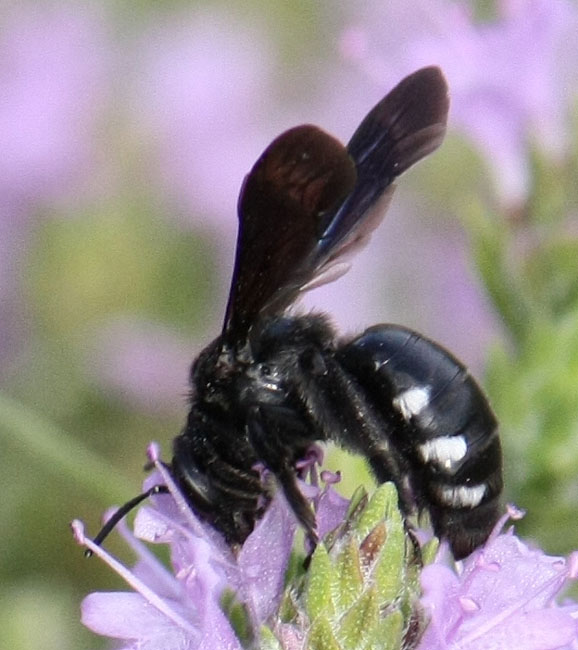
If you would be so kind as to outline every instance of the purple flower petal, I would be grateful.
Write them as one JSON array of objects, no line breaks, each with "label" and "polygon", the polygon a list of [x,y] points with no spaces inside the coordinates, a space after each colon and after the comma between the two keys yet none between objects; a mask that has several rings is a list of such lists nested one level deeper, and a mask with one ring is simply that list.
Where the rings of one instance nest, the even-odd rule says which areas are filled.
[{"label": "purple flower petal", "polygon": [[125,521],[121,521],[117,528],[123,538],[133,550],[138,558],[133,568],[133,572],[135,576],[150,588],[160,595],[171,598],[176,599],[180,597],[182,589],[175,577],[159,560],[148,548],[145,544],[135,537],[126,525]]},{"label": "purple flower petal", "polygon": [[[85,599],[83,606],[83,622],[96,632],[115,638],[129,639],[135,643],[129,647],[140,650],[144,648],[164,650],[168,647],[201,648],[208,650],[218,650],[225,648],[240,650],[241,646],[220,606],[221,578],[215,571],[211,558],[212,550],[205,547],[204,540],[198,540],[191,552],[197,555],[195,563],[183,569],[175,576],[182,587],[178,598],[168,597],[153,590],[134,573],[124,567],[101,548],[85,538],[80,522],[73,522],[73,529],[79,542],[84,544],[114,568],[138,593],[134,594],[119,593],[103,594],[93,594]],[[144,618],[148,624],[142,625]]]},{"label": "purple flower petal", "polygon": [[186,632],[178,629],[160,612],[150,605],[144,597],[137,593],[116,592],[112,593],[93,593],[86,597],[82,604],[82,623],[98,634],[121,639],[156,639],[163,640],[169,637],[177,637],[182,641],[192,636]]},{"label": "purple flower petal", "polygon": [[[512,535],[500,535],[494,542],[489,544],[485,549],[466,562],[465,570],[462,577],[463,581],[468,583],[468,595],[485,607],[488,613],[497,613],[499,608],[513,604],[523,598],[531,598],[525,605],[533,608],[544,607],[558,594],[567,577],[567,567],[563,558],[547,556],[540,550],[530,549],[517,538]],[[499,606],[495,596],[495,591],[500,588]]]},{"label": "purple flower petal", "polygon": [[240,576],[239,596],[249,607],[255,622],[261,624],[278,608],[286,571],[293,543],[294,534],[297,527],[295,517],[280,492],[275,497],[262,518],[244,543],[238,558],[238,564]]},{"label": "purple flower petal", "polygon": [[433,564],[423,569],[421,579],[424,592],[422,602],[431,619],[419,646],[420,650],[500,650],[508,648],[522,648],[526,650],[552,650],[569,647],[571,643],[578,643],[578,604],[558,608],[555,600],[567,580],[576,578],[576,562],[573,556],[567,561],[562,558],[546,556],[540,549],[531,549],[510,533],[492,536],[486,545],[472,554],[463,564],[463,571],[459,574],[440,564]]},{"label": "purple flower petal", "polygon": [[576,623],[572,617],[557,610],[542,610],[535,612],[518,612],[507,619],[503,624],[488,626],[487,631],[477,626],[468,639],[462,640],[462,647],[466,647],[470,650],[504,650],[508,648],[519,648],[525,650],[555,650],[568,645],[576,638]]},{"label": "purple flower petal", "polygon": [[[234,590],[239,601],[246,604],[253,625],[256,630],[278,608],[296,526],[295,518],[280,492],[274,499],[235,559],[229,548],[214,529],[197,518],[174,485],[170,475],[160,459],[156,445],[150,445],[149,457],[157,469],[145,482],[145,490],[155,485],[166,484],[174,495],[161,494],[151,498],[155,507],[145,506],[140,508],[135,521],[135,533],[151,543],[169,543],[174,575],[163,569],[153,555],[121,524],[121,531],[139,558],[135,569],[130,571],[84,536],[82,525],[77,521],[73,526],[77,539],[114,568],[139,593],[138,597],[126,598],[127,594],[99,594],[86,600],[83,619],[88,626],[101,634],[133,640],[135,648],[192,647],[210,650],[218,648],[240,648],[238,640],[220,606],[220,599],[226,587]],[[155,613],[148,626],[139,627],[138,620],[151,607]],[[169,641],[180,645],[161,645]]]},{"label": "purple flower petal", "polygon": [[320,539],[323,539],[327,534],[335,529],[343,520],[349,506],[349,500],[342,496],[334,489],[329,484],[321,493],[317,505],[316,512],[318,532]]}]

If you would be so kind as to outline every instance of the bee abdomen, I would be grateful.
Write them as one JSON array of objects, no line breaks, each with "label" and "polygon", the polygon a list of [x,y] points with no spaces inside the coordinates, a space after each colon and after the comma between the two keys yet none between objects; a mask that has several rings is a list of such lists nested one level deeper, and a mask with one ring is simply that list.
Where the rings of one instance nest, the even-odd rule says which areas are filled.
[{"label": "bee abdomen", "polygon": [[[354,377],[384,421],[384,434],[407,461],[407,476],[391,478],[398,483],[409,482],[417,507],[429,511],[436,534],[447,539],[456,558],[463,557],[485,541],[499,515],[499,498],[502,488],[502,459],[496,419],[481,389],[465,367],[441,346],[406,328],[393,325],[378,325],[367,330],[339,350],[339,359],[344,368]],[[379,468],[373,468],[379,476]]]}]

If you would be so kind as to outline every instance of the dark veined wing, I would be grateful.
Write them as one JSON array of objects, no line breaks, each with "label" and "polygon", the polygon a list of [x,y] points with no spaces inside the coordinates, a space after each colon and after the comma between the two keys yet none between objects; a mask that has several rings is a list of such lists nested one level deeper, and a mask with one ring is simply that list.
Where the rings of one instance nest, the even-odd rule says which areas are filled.
[{"label": "dark veined wing", "polygon": [[403,80],[375,106],[358,127],[346,149],[335,139],[313,126],[296,127],[279,136],[266,150],[246,178],[239,200],[239,233],[231,291],[225,319],[224,340],[227,344],[242,343],[251,325],[258,316],[279,313],[292,303],[300,292],[333,280],[347,270],[349,256],[365,244],[383,217],[392,193],[394,179],[416,162],[437,148],[443,140],[449,104],[447,85],[439,68],[429,67],[417,71]]},{"label": "dark veined wing", "polygon": [[355,164],[342,144],[331,136],[314,126],[304,125],[289,130],[275,139],[258,160],[244,182],[238,203],[239,227],[234,271],[225,321],[224,338],[227,344],[242,342],[250,326],[258,315],[280,311],[295,298],[296,290],[303,283],[299,278],[306,261],[313,251],[327,223],[327,215],[332,215],[355,186],[356,178]]},{"label": "dark veined wing", "polygon": [[314,276],[301,289],[307,290],[333,280],[349,269],[348,258],[367,243],[373,231],[383,219],[394,190],[393,180],[411,166],[438,148],[444,139],[449,108],[448,86],[442,72],[437,66],[423,68],[406,77],[375,106],[361,123],[348,144],[347,149],[355,162],[358,176],[355,188],[333,215],[308,262]]}]

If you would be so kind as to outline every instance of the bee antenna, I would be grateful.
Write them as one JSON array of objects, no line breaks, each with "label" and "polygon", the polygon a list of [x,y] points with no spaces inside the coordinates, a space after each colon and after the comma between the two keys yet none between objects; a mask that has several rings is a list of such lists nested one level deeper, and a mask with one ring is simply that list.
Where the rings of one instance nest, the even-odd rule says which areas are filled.
[{"label": "bee antenna", "polygon": [[[154,485],[154,486],[130,500],[116,510],[116,511],[107,521],[93,540],[96,545],[100,546],[116,526],[126,515],[143,501],[152,496],[158,494],[167,494],[169,491],[165,485]],[[87,549],[84,554],[87,559],[93,555],[91,550]]]}]

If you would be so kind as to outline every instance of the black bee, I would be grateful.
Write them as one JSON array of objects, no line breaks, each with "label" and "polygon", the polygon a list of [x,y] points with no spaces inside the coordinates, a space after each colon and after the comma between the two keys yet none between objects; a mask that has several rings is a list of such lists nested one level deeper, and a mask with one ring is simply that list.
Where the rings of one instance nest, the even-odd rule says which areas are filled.
[{"label": "black bee", "polygon": [[267,148],[246,178],[238,202],[239,230],[233,279],[222,332],[195,360],[191,371],[192,399],[186,427],[174,442],[170,470],[192,508],[222,533],[231,545],[243,544],[270,499],[272,486],[263,482],[259,464],[271,471],[311,541],[317,541],[314,513],[297,486],[295,466],[314,441],[331,441],[366,457],[378,482],[394,481],[403,513],[428,510],[436,534],[447,539],[456,558],[464,557],[485,541],[500,512],[498,502],[502,487],[501,453],[496,420],[482,391],[465,367],[440,345],[404,327],[390,324],[375,325],[353,339],[340,340],[325,315],[289,315],[288,310],[303,292],[342,275],[348,268],[348,257],[364,245],[381,220],[394,191],[393,179],[442,144],[449,105],[447,83],[438,67],[426,67],[405,78],[373,108],[355,132],[347,147],[316,127],[305,124],[283,133]]},{"label": "black bee", "polygon": [[403,79],[363,120],[347,147],[312,125],[293,128],[272,141],[246,178],[238,202],[239,228],[235,265],[223,331],[196,359],[191,369],[192,397],[186,428],[174,441],[171,471],[192,507],[224,534],[230,544],[241,544],[252,530],[271,493],[262,482],[256,465],[264,464],[274,476],[310,539],[317,539],[313,512],[297,486],[294,466],[314,441],[332,441],[366,457],[378,481],[393,481],[398,488],[401,507],[407,515],[417,508],[429,511],[436,534],[447,539],[456,558],[461,558],[485,541],[498,516],[498,501],[502,486],[500,445],[496,420],[479,386],[461,363],[439,345],[404,327],[388,324],[374,326],[352,340],[340,340],[325,315],[292,316],[287,312],[302,292],[338,277],[347,270],[347,258],[364,244],[381,220],[392,195],[394,178],[442,144],[449,105],[446,81],[438,68],[428,66]]}]

